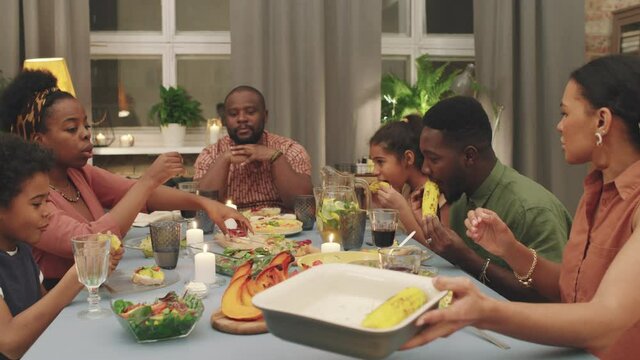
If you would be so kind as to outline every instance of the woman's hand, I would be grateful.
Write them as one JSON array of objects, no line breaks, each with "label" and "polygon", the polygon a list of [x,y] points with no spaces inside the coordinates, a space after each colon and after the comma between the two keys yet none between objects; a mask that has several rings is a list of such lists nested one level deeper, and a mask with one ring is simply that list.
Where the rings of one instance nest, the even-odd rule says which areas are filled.
[{"label": "woman's hand", "polygon": [[503,257],[510,247],[518,244],[518,242],[509,228],[499,217],[496,213],[490,210],[482,208],[478,208],[468,212],[467,220],[465,218],[465,225],[467,229],[466,233],[468,237],[488,251],[496,256]]},{"label": "woman's hand", "polygon": [[458,330],[472,324],[477,323],[483,319],[486,314],[490,314],[488,308],[493,300],[480,292],[472,283],[470,279],[461,277],[454,278],[438,277],[434,279],[434,286],[439,290],[452,290],[454,295],[452,304],[446,308],[429,311],[419,317],[415,325],[424,327],[421,331],[400,348],[404,350],[413,348],[430,342],[441,337],[446,337]]},{"label": "woman's hand", "polygon": [[123,256],[125,251],[123,246],[120,246],[117,250],[111,249],[110,252],[110,259],[109,274],[111,274],[116,268]]},{"label": "woman's hand", "polygon": [[149,168],[144,173],[141,179],[149,181],[158,186],[163,184],[170,179],[183,173],[184,173],[184,168],[182,156],[177,152],[170,152],[159,155]]},{"label": "woman's hand", "polygon": [[248,219],[237,211],[217,201],[206,199],[206,201],[203,205],[203,209],[207,212],[207,214],[221,230],[225,234],[227,234],[228,230],[224,222],[227,219],[234,219],[238,224],[239,228],[254,232]]},{"label": "woman's hand", "polygon": [[397,191],[393,187],[389,186],[382,186],[375,194],[376,200],[379,205],[384,208],[396,209],[398,210],[402,207],[407,203],[406,199]]}]

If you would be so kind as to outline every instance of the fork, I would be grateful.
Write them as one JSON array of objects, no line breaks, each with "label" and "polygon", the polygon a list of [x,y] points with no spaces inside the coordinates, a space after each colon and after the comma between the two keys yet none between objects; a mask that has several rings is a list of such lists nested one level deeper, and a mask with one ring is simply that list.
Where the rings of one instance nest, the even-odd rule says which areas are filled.
[{"label": "fork", "polygon": [[479,337],[491,343],[499,348],[503,350],[509,350],[511,347],[507,343],[503,341],[498,339],[492,335],[485,331],[477,328],[476,327],[468,326],[469,330],[474,334]]}]

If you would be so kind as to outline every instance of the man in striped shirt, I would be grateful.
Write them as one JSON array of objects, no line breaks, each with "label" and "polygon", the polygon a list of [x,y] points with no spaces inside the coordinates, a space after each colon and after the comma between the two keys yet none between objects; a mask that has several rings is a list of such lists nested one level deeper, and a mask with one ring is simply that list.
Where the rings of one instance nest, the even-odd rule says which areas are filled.
[{"label": "man in striped shirt", "polygon": [[285,209],[293,209],[294,197],[301,194],[312,194],[311,169],[310,157],[304,148],[294,140],[264,131],[268,115],[263,95],[253,87],[242,85],[233,89],[224,99],[225,117],[228,135],[203,150],[196,160],[194,180],[199,182],[199,189],[220,190],[221,199],[230,199],[241,209],[247,209],[265,207],[281,207]]}]

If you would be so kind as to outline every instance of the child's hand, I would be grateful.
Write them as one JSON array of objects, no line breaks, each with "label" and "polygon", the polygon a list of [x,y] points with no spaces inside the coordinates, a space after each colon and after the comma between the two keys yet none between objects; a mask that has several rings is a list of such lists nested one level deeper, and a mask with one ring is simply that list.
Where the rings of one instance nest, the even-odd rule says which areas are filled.
[{"label": "child's hand", "polygon": [[116,268],[122,258],[124,254],[124,247],[120,246],[117,250],[110,249],[110,259],[109,274],[111,274]]},{"label": "child's hand", "polygon": [[399,209],[406,204],[405,198],[397,191],[390,186],[382,187],[376,192],[377,201],[380,206],[384,208]]}]

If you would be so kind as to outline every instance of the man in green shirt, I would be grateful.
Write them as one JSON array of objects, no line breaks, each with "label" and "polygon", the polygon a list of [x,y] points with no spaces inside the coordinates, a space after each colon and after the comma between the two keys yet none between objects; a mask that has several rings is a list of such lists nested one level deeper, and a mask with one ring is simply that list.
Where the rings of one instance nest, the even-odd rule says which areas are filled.
[{"label": "man in green shirt", "polygon": [[[481,206],[497,213],[509,227],[517,239],[532,249],[532,273],[535,269],[535,257],[540,256],[557,263],[561,262],[563,249],[568,237],[571,224],[570,214],[559,200],[541,185],[502,164],[496,157],[491,145],[492,133],[490,122],[481,105],[472,97],[452,97],[436,104],[424,116],[424,126],[420,140],[420,149],[424,156],[422,171],[439,186],[449,205],[449,229],[445,228],[436,216],[421,219],[425,232],[432,240],[430,248],[446,259],[482,281],[508,299],[524,301],[545,301],[542,297],[522,280],[532,274],[519,274],[520,282],[503,260],[489,253],[467,237],[465,222],[468,211]],[[420,207],[415,200],[414,209]]]}]

